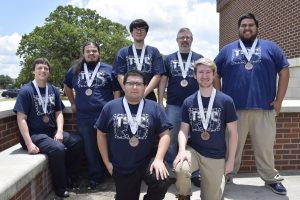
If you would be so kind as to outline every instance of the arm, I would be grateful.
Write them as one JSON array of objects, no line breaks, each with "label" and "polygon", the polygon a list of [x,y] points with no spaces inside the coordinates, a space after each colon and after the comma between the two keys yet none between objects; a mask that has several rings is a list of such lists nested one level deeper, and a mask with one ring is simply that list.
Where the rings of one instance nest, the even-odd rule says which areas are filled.
[{"label": "arm", "polygon": [[123,83],[124,79],[124,75],[120,74],[118,74],[117,77],[117,79],[123,91],[125,91],[124,88],[124,84]]},{"label": "arm", "polygon": [[160,134],[160,138],[156,155],[154,160],[150,167],[150,173],[151,175],[154,169],[155,171],[157,180],[159,180],[161,177],[162,180],[166,179],[169,175],[169,173],[163,161],[164,159],[164,157],[168,149],[170,142],[170,130],[168,129],[166,130]]},{"label": "arm", "polygon": [[39,153],[39,149],[32,141],[30,136],[29,131],[28,125],[26,119],[27,121],[27,116],[26,114],[21,112],[17,112],[17,121],[19,128],[19,129],[27,147],[28,153],[32,154],[36,154]]},{"label": "arm", "polygon": [[64,120],[62,111],[58,111],[55,113],[56,117],[56,121],[57,127],[56,134],[54,136],[54,140],[61,142],[63,141],[63,130]]},{"label": "arm", "polygon": [[278,86],[276,98],[271,104],[272,105],[273,105],[277,115],[280,113],[281,108],[283,100],[287,90],[289,79],[289,69],[288,67],[284,67],[279,73]]},{"label": "arm", "polygon": [[108,153],[107,142],[106,133],[103,132],[98,129],[97,130],[97,140],[98,148],[100,152],[102,159],[107,169],[110,174],[111,176],[113,172],[113,166],[109,159]]},{"label": "arm", "polygon": [[214,77],[213,84],[213,85],[216,90],[221,90],[221,77],[216,73]]},{"label": "arm", "polygon": [[144,93],[144,97],[145,97],[150,93],[158,86],[160,79],[160,75],[158,74],[156,75],[154,75],[149,83],[146,88]]},{"label": "arm", "polygon": [[113,93],[114,99],[116,99],[120,97],[121,96],[121,92],[119,91],[114,91]]},{"label": "arm", "polygon": [[191,162],[188,158],[186,154],[186,146],[188,138],[189,126],[189,124],[184,122],[181,122],[180,130],[178,134],[178,140],[179,150],[177,155],[173,163],[173,168],[176,169],[174,168],[178,165],[176,164],[181,164],[182,166],[183,161],[186,160],[190,163]]},{"label": "arm", "polygon": [[228,156],[225,165],[225,175],[226,175],[232,171],[234,167],[234,162],[237,145],[238,140],[237,125],[237,121],[232,121],[234,122],[227,123],[227,127],[229,136],[229,142],[227,147],[228,149]]},{"label": "arm", "polygon": [[71,104],[71,108],[73,113],[76,113],[77,109],[76,111],[76,107],[74,95],[72,88],[68,87],[65,83],[64,86],[64,90],[67,96],[69,101]]},{"label": "arm", "polygon": [[163,75],[162,75],[160,79],[158,90],[158,102],[161,107],[164,108],[163,100],[166,86],[167,86],[168,78],[167,76]]}]

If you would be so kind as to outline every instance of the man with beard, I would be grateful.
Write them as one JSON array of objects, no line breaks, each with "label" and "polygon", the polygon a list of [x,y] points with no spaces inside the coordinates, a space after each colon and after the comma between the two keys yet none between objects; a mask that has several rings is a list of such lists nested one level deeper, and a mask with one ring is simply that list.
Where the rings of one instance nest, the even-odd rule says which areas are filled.
[{"label": "man with beard", "polygon": [[[225,94],[216,90],[213,86],[213,80],[216,73],[216,65],[212,60],[205,58],[201,58],[195,62],[194,71],[194,75],[197,80],[199,89],[193,94],[184,100],[182,107],[182,120],[178,137],[179,150],[173,164],[176,174],[176,184],[179,194],[178,200],[189,200],[191,193],[191,182],[190,177],[192,172],[200,169],[202,178],[201,185],[201,200],[219,200],[222,198],[225,184],[225,175],[233,170],[234,161],[237,143],[237,116],[232,98]],[[228,134],[229,141],[228,145],[226,145],[225,134]],[[188,135],[190,131],[190,141],[187,146]],[[229,156],[225,159],[227,150]],[[225,131],[227,127],[228,132]]]},{"label": "man with beard", "polygon": [[119,50],[115,59],[113,66],[116,72],[119,83],[124,91],[124,86],[123,82],[124,76],[126,72],[132,69],[137,69],[145,74],[146,78],[146,82],[147,86],[145,90],[144,97],[152,100],[157,101],[156,94],[152,91],[158,86],[160,79],[160,75],[165,72],[162,60],[160,53],[157,48],[147,45],[146,45],[144,41],[149,29],[147,22],[142,19],[137,19],[132,21],[129,27],[130,32],[133,39],[134,40],[132,45],[123,48]]},{"label": "man with beard", "polygon": [[[64,90],[71,104],[72,113],[76,113],[77,123],[77,130],[83,139],[85,152],[88,164],[88,168],[89,182],[88,189],[95,189],[101,180],[103,173],[103,166],[97,146],[96,135],[96,131],[94,125],[104,105],[115,97],[119,97],[119,92],[116,92],[120,89],[116,79],[112,72],[112,67],[100,61],[100,54],[99,56],[100,49],[99,45],[94,42],[87,42],[82,46],[83,53],[83,57],[76,61],[67,72],[64,79]],[[75,97],[73,93],[73,88],[75,91]]]},{"label": "man with beard", "polygon": [[[223,48],[215,59],[218,69],[218,75],[215,79],[215,87],[220,90],[222,81],[222,91],[232,97],[236,106],[239,119],[238,126],[239,139],[234,168],[233,175],[237,173],[240,167],[243,149],[248,133],[250,134],[254,152],[257,170],[261,178],[265,181],[265,185],[277,194],[286,195],[286,189],[281,183],[283,179],[275,168],[273,150],[276,133],[276,127],[275,118],[280,112],[281,106],[288,86],[289,74],[288,64],[287,60],[279,48],[274,42],[257,38],[258,32],[258,21],[252,13],[248,13],[241,16],[238,21],[239,33],[239,40],[233,42],[227,45]],[[277,86],[276,83],[277,73],[279,77]]]}]

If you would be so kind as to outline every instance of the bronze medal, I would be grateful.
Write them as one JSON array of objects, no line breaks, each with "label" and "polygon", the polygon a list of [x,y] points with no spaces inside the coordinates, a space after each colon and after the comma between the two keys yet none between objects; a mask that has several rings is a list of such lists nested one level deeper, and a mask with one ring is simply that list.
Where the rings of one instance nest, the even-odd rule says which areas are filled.
[{"label": "bronze medal", "polygon": [[87,96],[91,96],[92,94],[92,89],[88,88],[85,92],[85,93]]},{"label": "bronze medal", "polygon": [[186,87],[188,85],[188,81],[185,79],[183,79],[180,83],[180,84],[182,87]]},{"label": "bronze medal", "polygon": [[245,66],[245,69],[250,70],[253,68],[253,64],[252,64],[249,62],[247,62]]},{"label": "bronze medal", "polygon": [[205,131],[201,133],[201,137],[203,141],[204,139],[206,141],[210,139],[210,134],[206,131]]},{"label": "bronze medal", "polygon": [[134,147],[138,146],[139,142],[138,138],[134,136],[132,136],[129,141],[130,146]]},{"label": "bronze medal", "polygon": [[43,122],[45,123],[49,123],[49,117],[46,115],[44,115],[42,119]]}]

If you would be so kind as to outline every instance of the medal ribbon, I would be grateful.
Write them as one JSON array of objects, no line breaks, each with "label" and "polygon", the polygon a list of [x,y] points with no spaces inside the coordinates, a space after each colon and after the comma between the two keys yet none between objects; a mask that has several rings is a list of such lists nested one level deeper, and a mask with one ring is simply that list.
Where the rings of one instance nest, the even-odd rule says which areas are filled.
[{"label": "medal ribbon", "polygon": [[184,66],[180,52],[178,50],[177,55],[178,59],[180,68],[182,73],[182,77],[185,79],[187,75],[187,73],[191,64],[191,62],[192,52],[190,51],[186,62],[185,66]]},{"label": "medal ribbon", "polygon": [[128,121],[132,134],[135,135],[138,129],[138,127],[141,122],[141,118],[142,112],[144,105],[144,100],[142,99],[139,104],[138,110],[136,115],[135,120],[133,118],[130,110],[129,107],[128,103],[125,97],[123,99],[123,103],[128,120]]},{"label": "medal ribbon", "polygon": [[200,114],[201,118],[201,121],[203,125],[203,127],[205,131],[207,130],[210,118],[213,105],[214,100],[216,95],[216,90],[217,89],[213,88],[209,102],[209,104],[207,109],[206,118],[204,114],[204,109],[201,96],[201,92],[200,89],[199,89],[197,97],[199,109]]},{"label": "medal ribbon", "polygon": [[91,80],[89,77],[89,73],[88,70],[87,65],[88,64],[84,63],[84,71],[87,84],[88,87],[91,87],[92,84],[96,75],[96,73],[97,73],[100,66],[100,62],[99,61],[95,68],[92,74]]},{"label": "medal ribbon", "polygon": [[42,107],[44,114],[47,114],[47,110],[48,98],[48,86],[46,82],[46,88],[44,101],[41,95],[40,91],[36,82],[36,80],[33,80],[32,82],[35,88],[35,89],[37,92],[39,99],[40,103],[41,101]]},{"label": "medal ribbon", "polygon": [[251,47],[250,52],[248,52],[245,46],[241,40],[239,38],[239,43],[246,58],[247,58],[248,62],[250,62],[251,58],[255,51],[255,48],[258,42],[258,39],[256,38]]},{"label": "medal ribbon", "polygon": [[135,62],[138,70],[141,71],[144,58],[145,54],[146,45],[143,45],[143,46],[140,59],[138,57],[136,49],[134,43],[132,46]]}]

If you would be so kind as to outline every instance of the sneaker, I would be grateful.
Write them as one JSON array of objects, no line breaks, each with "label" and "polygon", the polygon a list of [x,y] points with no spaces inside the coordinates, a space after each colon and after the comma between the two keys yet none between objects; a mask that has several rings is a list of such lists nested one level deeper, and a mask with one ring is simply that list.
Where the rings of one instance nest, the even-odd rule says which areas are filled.
[{"label": "sneaker", "polygon": [[282,195],[286,195],[287,191],[286,188],[281,184],[283,183],[273,183],[271,184],[266,184],[266,187],[272,190],[274,193]]},{"label": "sneaker", "polygon": [[178,195],[178,200],[190,200],[190,196],[189,195],[187,196],[182,195]]},{"label": "sneaker", "polygon": [[225,184],[228,184],[233,183],[232,177],[226,175],[225,178]]},{"label": "sneaker", "polygon": [[68,182],[68,186],[66,187],[72,190],[80,190],[80,184],[79,180],[75,180],[69,179]]},{"label": "sneaker", "polygon": [[88,186],[87,184],[87,189],[90,190],[94,190],[101,184],[95,181],[91,181],[93,180],[89,181]]}]

